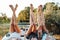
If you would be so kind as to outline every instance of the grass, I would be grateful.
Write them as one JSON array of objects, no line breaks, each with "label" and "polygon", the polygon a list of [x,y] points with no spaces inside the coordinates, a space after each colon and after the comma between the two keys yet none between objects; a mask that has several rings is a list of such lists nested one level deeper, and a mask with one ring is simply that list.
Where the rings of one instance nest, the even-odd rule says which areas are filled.
[{"label": "grass", "polygon": [[0,36],[2,36],[2,37],[7,33],[9,28],[8,27],[4,28],[6,27],[0,27]]},{"label": "grass", "polygon": [[9,27],[3,26],[5,25],[0,25],[0,40],[2,40],[2,38],[7,32],[8,34]]}]

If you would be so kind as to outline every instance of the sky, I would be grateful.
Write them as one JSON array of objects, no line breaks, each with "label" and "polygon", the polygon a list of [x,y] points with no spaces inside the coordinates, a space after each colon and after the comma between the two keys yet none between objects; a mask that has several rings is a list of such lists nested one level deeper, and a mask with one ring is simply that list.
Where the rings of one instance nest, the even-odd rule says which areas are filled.
[{"label": "sky", "polygon": [[[0,0],[0,15],[1,17],[1,13],[6,13],[7,17],[12,17],[12,11],[9,6],[11,4],[15,7],[16,4],[18,4],[18,7],[16,11],[16,16],[18,16],[19,12],[25,8],[26,7],[31,5],[29,4],[33,4],[34,8],[37,8],[41,3],[43,5],[48,2],[53,2],[58,3],[56,2],[60,3],[60,0]],[[60,4],[59,3],[59,5],[60,5]]]}]

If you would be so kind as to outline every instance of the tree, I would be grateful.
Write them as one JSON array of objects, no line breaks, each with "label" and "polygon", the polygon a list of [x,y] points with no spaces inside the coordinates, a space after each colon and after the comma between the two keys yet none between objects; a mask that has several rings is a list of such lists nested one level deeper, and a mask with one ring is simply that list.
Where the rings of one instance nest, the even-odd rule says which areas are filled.
[{"label": "tree", "polygon": [[[18,21],[23,22],[29,22],[30,16],[30,7],[25,7],[25,9],[21,11],[20,12],[18,16]],[[38,9],[34,9],[34,12],[35,22],[37,22],[37,12],[36,14],[37,10]]]},{"label": "tree", "polygon": [[0,18],[0,23],[9,23],[10,21],[10,20],[6,15],[5,13],[1,13],[2,16]]},{"label": "tree", "polygon": [[[59,28],[57,24],[60,23],[59,20],[60,20],[60,16],[59,13],[60,15],[60,10],[57,8],[59,8],[58,5],[54,4],[56,3],[50,2],[48,3],[46,3],[44,7],[44,11],[46,24],[47,28],[51,31],[55,31],[56,30],[56,32],[60,29]],[[59,29],[57,30],[55,29]]]},{"label": "tree", "polygon": [[25,7],[25,9],[20,12],[18,16],[18,20],[21,22],[29,22],[29,18],[30,12],[30,7]]}]

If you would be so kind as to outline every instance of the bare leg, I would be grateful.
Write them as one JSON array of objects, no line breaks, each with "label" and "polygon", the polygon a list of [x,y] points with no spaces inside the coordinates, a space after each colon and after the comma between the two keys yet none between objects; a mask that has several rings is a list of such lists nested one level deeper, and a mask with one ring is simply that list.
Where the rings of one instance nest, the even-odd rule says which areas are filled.
[{"label": "bare leg", "polygon": [[30,8],[30,27],[26,33],[28,35],[32,32],[36,32],[36,27],[34,22],[34,18],[32,17],[34,17],[33,12],[33,5],[31,3]]},{"label": "bare leg", "polygon": [[42,32],[42,20],[43,22],[42,18],[43,20],[41,13],[42,15],[42,5],[39,5],[38,8],[37,16],[38,20],[37,23],[38,21],[38,28],[37,26],[38,34],[38,40],[41,40]]},{"label": "bare leg", "polygon": [[14,30],[14,24],[13,15],[11,21],[11,22],[9,30],[9,32],[12,32],[10,33],[14,32],[15,28]]},{"label": "bare leg", "polygon": [[[42,30],[43,30],[48,33],[48,32],[45,26],[45,20],[44,15],[42,11],[42,6],[41,4],[38,8],[38,29],[37,30],[41,32],[38,32],[39,36],[42,35]],[[40,38],[39,40],[41,40]],[[41,29],[41,30],[40,31],[40,29]]]},{"label": "bare leg", "polygon": [[49,34],[48,30],[47,30],[45,25],[43,25],[43,30],[48,34]]},{"label": "bare leg", "polygon": [[11,5],[9,5],[13,12],[13,17],[12,15],[11,23],[10,30],[8,31],[12,32],[16,32],[20,33],[21,32],[19,28],[18,27],[17,23],[16,22],[16,17],[15,12],[17,8],[18,5],[17,4],[15,8]]}]

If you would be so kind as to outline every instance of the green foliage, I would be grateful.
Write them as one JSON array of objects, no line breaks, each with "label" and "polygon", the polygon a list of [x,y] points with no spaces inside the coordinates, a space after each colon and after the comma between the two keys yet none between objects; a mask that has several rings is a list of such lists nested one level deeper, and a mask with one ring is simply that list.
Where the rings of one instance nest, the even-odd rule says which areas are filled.
[{"label": "green foliage", "polygon": [[7,27],[1,27],[0,25],[0,36],[2,36],[2,37],[7,33],[8,33],[9,28]]},{"label": "green foliage", "polygon": [[29,22],[29,19],[30,7],[25,7],[25,9],[20,12],[18,16],[18,20],[21,22]]},{"label": "green foliage", "polygon": [[7,14],[0,13],[3,15],[1,16],[0,17],[0,23],[3,23],[1,24],[5,23],[9,23],[10,21],[9,17],[8,19],[6,15]]},{"label": "green foliage", "polygon": [[[20,12],[18,16],[18,21],[23,22],[29,22],[30,14],[30,7],[25,7],[25,9],[21,11]],[[37,9],[34,9],[34,15],[36,16]],[[36,18],[36,17],[35,16],[35,18]]]},{"label": "green foliage", "polygon": [[[56,3],[50,2],[48,3],[46,3],[45,6],[44,13],[45,15],[46,25],[49,30],[52,31],[59,29],[59,26],[58,26],[60,22],[60,10],[58,6],[59,5],[54,4]],[[58,24],[58,25],[57,26],[57,24]]]}]

